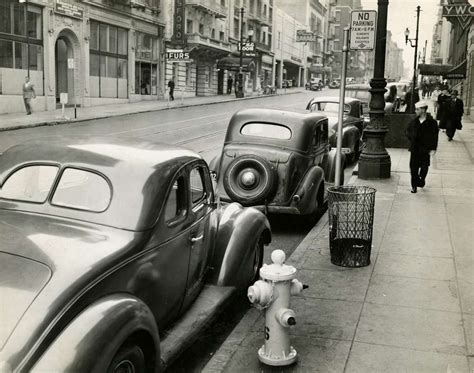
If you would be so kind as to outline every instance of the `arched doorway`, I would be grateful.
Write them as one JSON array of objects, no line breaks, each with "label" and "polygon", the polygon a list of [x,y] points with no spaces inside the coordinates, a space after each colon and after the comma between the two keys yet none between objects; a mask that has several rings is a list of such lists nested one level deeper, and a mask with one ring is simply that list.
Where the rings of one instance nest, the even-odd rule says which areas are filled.
[{"label": "arched doorway", "polygon": [[62,30],[59,34],[56,40],[55,47],[55,70],[56,82],[55,86],[56,98],[56,102],[59,102],[61,92],[62,93],[68,93],[68,104],[81,103],[79,84],[80,54],[78,38],[69,30]]}]

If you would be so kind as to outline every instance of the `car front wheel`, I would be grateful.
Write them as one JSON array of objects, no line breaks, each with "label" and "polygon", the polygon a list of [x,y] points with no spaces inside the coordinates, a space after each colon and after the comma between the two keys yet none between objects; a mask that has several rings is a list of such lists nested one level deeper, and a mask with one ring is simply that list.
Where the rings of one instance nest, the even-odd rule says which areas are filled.
[{"label": "car front wheel", "polygon": [[107,373],[145,373],[146,369],[145,356],[142,349],[136,345],[127,345],[120,348],[117,352],[109,366]]}]

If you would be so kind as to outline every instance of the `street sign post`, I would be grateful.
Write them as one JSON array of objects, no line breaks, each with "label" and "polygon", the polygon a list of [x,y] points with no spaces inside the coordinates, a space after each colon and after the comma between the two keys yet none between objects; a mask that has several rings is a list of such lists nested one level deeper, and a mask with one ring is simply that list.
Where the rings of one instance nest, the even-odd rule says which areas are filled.
[{"label": "street sign post", "polygon": [[377,12],[373,10],[368,10],[364,11],[351,11],[350,36],[350,50],[373,50],[375,43],[376,26]]}]

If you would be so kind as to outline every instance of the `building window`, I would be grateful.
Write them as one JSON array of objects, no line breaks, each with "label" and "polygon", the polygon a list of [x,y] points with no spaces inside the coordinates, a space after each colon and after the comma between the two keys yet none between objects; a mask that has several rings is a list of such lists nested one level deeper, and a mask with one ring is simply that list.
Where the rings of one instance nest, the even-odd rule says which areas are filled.
[{"label": "building window", "polygon": [[225,35],[226,34],[222,31],[220,31],[219,36],[219,40],[224,41]]},{"label": "building window", "polygon": [[238,20],[234,20],[234,29],[233,34],[235,38],[239,38],[239,22]]},{"label": "building window", "polygon": [[160,51],[158,38],[155,36],[136,31],[135,34],[136,41],[135,42],[135,93],[142,95],[155,95],[158,93],[159,69],[158,67]]},{"label": "building window", "polygon": [[128,30],[114,26],[94,21],[90,21],[90,74],[91,97],[128,98]]},{"label": "building window", "polygon": [[192,64],[188,63],[186,65],[186,86],[189,87],[191,86],[191,82],[192,70],[191,65]]},{"label": "building window", "polygon": [[214,27],[211,31],[211,38],[214,39],[215,39],[215,31]]},{"label": "building window", "polygon": [[192,32],[193,34],[193,21],[189,19],[188,18],[186,25],[186,32],[191,34]]},{"label": "building window", "polygon": [[199,26],[199,34],[203,35],[204,33],[204,25],[200,23]]},{"label": "building window", "polygon": [[221,6],[225,7],[226,5],[226,1],[225,0],[221,0],[221,2],[220,0]]},{"label": "building window", "polygon": [[[20,87],[29,68],[30,76],[38,95],[43,95],[43,48],[42,9],[34,5],[30,4],[26,8],[25,3],[20,3],[16,0],[1,0],[0,5],[0,68],[18,69],[25,70],[24,74],[12,75],[11,80],[18,76],[18,84],[12,82],[11,87],[16,86]],[[0,94],[17,94],[17,91],[12,91],[7,87],[0,86]],[[11,73],[3,72],[4,76]]]}]

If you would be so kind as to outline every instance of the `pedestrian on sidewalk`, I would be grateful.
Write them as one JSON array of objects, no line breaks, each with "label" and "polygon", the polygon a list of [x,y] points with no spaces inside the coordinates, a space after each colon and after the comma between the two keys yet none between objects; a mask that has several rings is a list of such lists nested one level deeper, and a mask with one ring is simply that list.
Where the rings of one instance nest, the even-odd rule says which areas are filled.
[{"label": "pedestrian on sidewalk", "polygon": [[[433,102],[434,108],[434,113],[437,114],[438,110],[438,99],[441,92],[439,88],[440,87],[436,85],[434,90],[432,91],[431,98]],[[436,118],[437,119],[438,119],[437,115]]]},{"label": "pedestrian on sidewalk", "polygon": [[36,98],[35,90],[34,89],[34,85],[30,82],[30,78],[28,76],[26,77],[25,78],[25,82],[22,87],[24,103],[27,114],[27,115],[31,115],[32,114],[31,101],[32,99]]},{"label": "pedestrian on sidewalk", "polygon": [[411,193],[417,193],[417,187],[423,188],[430,164],[430,156],[434,155],[436,151],[438,142],[438,134],[439,130],[436,120],[427,112],[428,106],[428,101],[418,101],[415,105],[416,118],[407,125],[406,134],[410,143],[409,151],[411,152],[410,161],[411,185]]},{"label": "pedestrian on sidewalk", "polygon": [[451,100],[451,96],[448,90],[444,89],[440,94],[437,101],[438,105],[437,113],[436,117],[439,121],[439,129],[443,130],[443,133],[445,129],[446,130],[449,121],[451,120],[449,110],[449,103]]},{"label": "pedestrian on sidewalk", "polygon": [[227,94],[231,94],[232,91],[233,81],[232,75],[230,74],[228,79],[227,82]]},{"label": "pedestrian on sidewalk", "polygon": [[169,96],[171,101],[174,101],[174,95],[175,83],[173,78],[171,78],[168,83],[169,91]]},{"label": "pedestrian on sidewalk", "polygon": [[418,90],[418,87],[415,86],[413,97],[413,100],[412,97],[412,83],[408,86],[408,90],[406,94],[405,95],[405,101],[406,105],[405,112],[410,113],[414,113],[415,111],[415,104],[420,101]]},{"label": "pedestrian on sidewalk", "polygon": [[464,113],[464,105],[462,100],[458,98],[458,90],[453,90],[451,99],[448,105],[448,108],[450,119],[447,124],[446,133],[448,137],[448,141],[452,141],[453,138],[456,131],[456,129],[461,130],[462,128],[462,117]]}]

